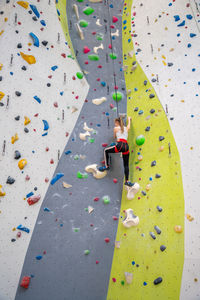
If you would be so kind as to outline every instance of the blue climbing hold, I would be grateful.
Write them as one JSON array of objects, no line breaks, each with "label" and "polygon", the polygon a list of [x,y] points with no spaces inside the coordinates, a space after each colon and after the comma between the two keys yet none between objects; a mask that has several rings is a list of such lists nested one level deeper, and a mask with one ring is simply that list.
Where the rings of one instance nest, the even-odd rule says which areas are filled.
[{"label": "blue climbing hold", "polygon": [[38,260],[41,260],[43,258],[41,257],[43,256],[40,255],[36,256],[37,261]]},{"label": "blue climbing hold", "polygon": [[46,206],[43,210],[48,212],[52,211],[48,208]]},{"label": "blue climbing hold", "polygon": [[29,231],[31,230],[26,227],[20,224],[17,228],[17,229],[25,232],[27,233],[31,232]]},{"label": "blue climbing hold", "polygon": [[196,36],[196,34],[192,33],[190,33],[190,37],[192,38]]},{"label": "blue climbing hold", "polygon": [[38,11],[36,6],[35,5],[31,5],[30,3],[30,7],[33,12],[36,16],[38,19],[40,17],[40,13]]},{"label": "blue climbing hold", "polygon": [[50,183],[51,183],[51,185],[55,184],[58,180],[64,176],[64,174],[62,173],[57,173],[52,179]]},{"label": "blue climbing hold", "polygon": [[185,25],[185,20],[184,20],[179,24],[176,26],[180,27]]},{"label": "blue climbing hold", "polygon": [[39,103],[41,103],[41,99],[37,96],[32,97]]},{"label": "blue climbing hold", "polygon": [[43,20],[40,21],[41,25],[46,26],[46,22]]},{"label": "blue climbing hold", "polygon": [[44,129],[45,131],[49,129],[49,125],[47,121],[46,120],[42,120],[44,125]]},{"label": "blue climbing hold", "polygon": [[186,46],[189,48],[191,48],[192,45],[190,43]]},{"label": "blue climbing hold", "polygon": [[67,155],[71,154],[73,152],[70,150],[68,150],[64,153]]},{"label": "blue climbing hold", "polygon": [[190,14],[189,14],[185,16],[187,17],[186,18],[190,20],[194,17]]},{"label": "blue climbing hold", "polygon": [[32,37],[33,41],[33,45],[37,47],[39,47],[39,40],[37,36],[33,33],[32,32],[28,34]]},{"label": "blue climbing hold", "polygon": [[147,284],[147,282],[143,282],[143,285],[146,286]]},{"label": "blue climbing hold", "polygon": [[47,136],[48,134],[48,132],[44,132],[46,133],[42,134],[42,136]]},{"label": "blue climbing hold", "polygon": [[175,15],[174,17],[175,21],[176,22],[180,20],[180,19],[179,15]]},{"label": "blue climbing hold", "polygon": [[56,66],[51,67],[51,70],[54,71],[59,67],[55,65]]},{"label": "blue climbing hold", "polygon": [[102,81],[101,84],[104,88],[106,86],[106,82]]},{"label": "blue climbing hold", "polygon": [[60,16],[60,12],[57,8],[57,12],[58,16]]},{"label": "blue climbing hold", "polygon": [[28,198],[34,195],[34,194],[35,193],[31,192],[27,194],[26,197],[27,198]]}]

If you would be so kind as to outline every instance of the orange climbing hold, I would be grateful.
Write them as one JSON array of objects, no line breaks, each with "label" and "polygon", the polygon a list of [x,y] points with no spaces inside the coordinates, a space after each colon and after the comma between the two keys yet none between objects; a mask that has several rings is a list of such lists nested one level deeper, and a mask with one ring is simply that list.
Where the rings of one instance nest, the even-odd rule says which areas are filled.
[{"label": "orange climbing hold", "polygon": [[14,144],[19,138],[17,132],[15,135],[11,137],[11,143]]},{"label": "orange climbing hold", "polygon": [[31,121],[27,116],[23,117],[25,118],[24,123],[24,125],[28,125]]},{"label": "orange climbing hold", "polygon": [[3,66],[4,65],[0,63],[0,70],[2,70]]},{"label": "orange climbing hold", "polygon": [[24,169],[25,165],[26,167],[27,161],[26,159],[22,159],[18,162],[18,166],[20,170]]},{"label": "orange climbing hold", "polygon": [[16,3],[26,9],[28,8],[29,4],[27,1],[19,1]]},{"label": "orange climbing hold", "polygon": [[35,64],[36,62],[36,60],[34,56],[32,55],[27,55],[22,52],[20,52],[21,56],[24,60],[30,64]]},{"label": "orange climbing hold", "polygon": [[0,100],[6,95],[4,93],[0,91]]},{"label": "orange climbing hold", "polygon": [[3,188],[1,184],[0,186],[0,196],[2,197],[6,195],[6,194],[3,190]]},{"label": "orange climbing hold", "polygon": [[183,229],[182,229],[181,225],[175,225],[174,228],[175,232],[178,233],[182,233]]}]

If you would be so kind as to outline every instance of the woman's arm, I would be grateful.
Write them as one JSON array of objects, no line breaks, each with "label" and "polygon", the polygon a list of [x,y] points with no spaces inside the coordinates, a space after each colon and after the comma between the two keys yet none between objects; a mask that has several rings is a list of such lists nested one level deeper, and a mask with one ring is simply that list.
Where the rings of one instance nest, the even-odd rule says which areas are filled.
[{"label": "woman's arm", "polygon": [[130,129],[130,124],[132,119],[130,118],[132,117],[128,117],[128,123],[126,129],[127,127],[127,131],[131,130]]},{"label": "woman's arm", "polygon": [[114,139],[116,139],[116,135],[117,129],[115,126],[113,132],[114,136]]}]

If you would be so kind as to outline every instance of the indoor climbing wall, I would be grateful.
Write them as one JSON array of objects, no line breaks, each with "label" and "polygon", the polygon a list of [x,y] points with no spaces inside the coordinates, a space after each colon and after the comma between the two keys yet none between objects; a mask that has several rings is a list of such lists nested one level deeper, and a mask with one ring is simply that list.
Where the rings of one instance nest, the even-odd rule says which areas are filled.
[{"label": "indoor climbing wall", "polygon": [[[0,216],[1,220],[0,267],[0,300],[45,299],[97,300],[150,299],[196,300],[200,298],[199,277],[200,264],[199,207],[198,194],[199,190],[198,173],[199,108],[198,103],[200,82],[199,59],[200,3],[196,0],[171,1],[167,0],[150,1],[134,0],[39,0],[25,1],[3,0],[0,4],[0,144]],[[133,118],[129,136],[130,154],[130,180],[135,183],[132,187],[124,187],[122,160],[118,154],[111,156],[111,171],[99,172],[98,167],[104,164],[103,149],[113,142],[113,124],[116,117],[127,114]]]}]

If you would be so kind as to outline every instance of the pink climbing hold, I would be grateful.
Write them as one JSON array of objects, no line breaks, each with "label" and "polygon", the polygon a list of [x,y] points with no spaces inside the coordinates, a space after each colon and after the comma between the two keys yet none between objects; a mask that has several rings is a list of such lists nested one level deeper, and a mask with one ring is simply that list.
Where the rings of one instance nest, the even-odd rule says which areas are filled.
[{"label": "pink climbing hold", "polygon": [[110,48],[108,49],[112,49],[112,45],[110,43],[108,47]]},{"label": "pink climbing hold", "polygon": [[114,183],[117,183],[118,181],[115,177],[113,180]]},{"label": "pink climbing hold", "polygon": [[100,261],[96,260],[96,264],[99,264],[99,262]]},{"label": "pink climbing hold", "polygon": [[20,286],[24,288],[28,289],[30,281],[30,277],[28,276],[24,276],[21,281]]},{"label": "pink climbing hold", "polygon": [[118,21],[118,18],[115,16],[112,17],[112,22],[115,23]]},{"label": "pink climbing hold", "polygon": [[114,105],[112,104],[110,104],[110,108],[113,109],[114,107]]},{"label": "pink climbing hold", "polygon": [[25,180],[27,181],[31,180],[30,179],[29,175],[26,175]]},{"label": "pink climbing hold", "polygon": [[115,284],[116,281],[116,278],[112,278],[112,280]]},{"label": "pink climbing hold", "polygon": [[84,46],[83,51],[85,54],[89,53],[90,51],[90,49],[86,46]]},{"label": "pink climbing hold", "polygon": [[35,196],[37,195],[29,197],[27,201],[30,206],[36,203],[40,200],[41,196],[39,195]]},{"label": "pink climbing hold", "polygon": [[107,243],[111,242],[110,241],[110,238],[106,238],[103,240]]}]

